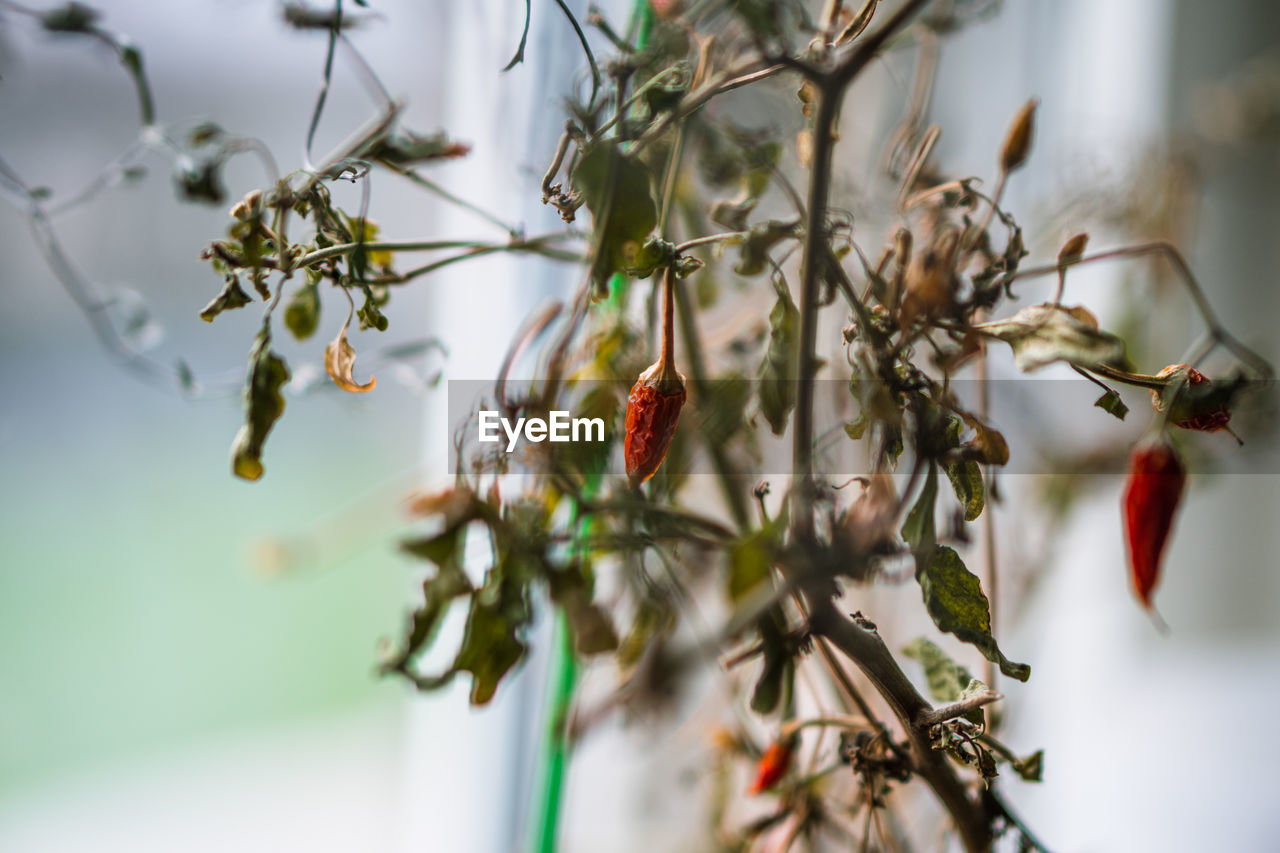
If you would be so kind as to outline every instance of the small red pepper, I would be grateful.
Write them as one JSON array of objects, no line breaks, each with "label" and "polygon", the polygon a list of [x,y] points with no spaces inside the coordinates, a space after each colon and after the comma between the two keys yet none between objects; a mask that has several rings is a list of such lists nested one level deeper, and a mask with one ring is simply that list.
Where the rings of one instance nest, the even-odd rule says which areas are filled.
[{"label": "small red pepper", "polygon": [[755,776],[747,791],[751,795],[756,795],[773,787],[786,775],[790,765],[794,748],[793,739],[783,739],[771,743],[757,763]]},{"label": "small red pepper", "polygon": [[1132,452],[1123,505],[1132,580],[1136,592],[1145,607],[1151,609],[1151,594],[1159,578],[1160,562],[1185,485],[1186,472],[1173,446],[1162,440],[1156,443],[1140,446]]},{"label": "small red pepper", "polygon": [[668,268],[664,283],[665,312],[662,333],[662,351],[659,360],[643,372],[631,390],[628,400],[625,422],[624,456],[627,474],[632,486],[637,487],[654,475],[666,457],[686,396],[684,377],[674,368],[673,315],[673,270]]},{"label": "small red pepper", "polygon": [[627,473],[633,487],[638,486],[654,475],[665,458],[675,431],[680,411],[686,398],[686,392],[682,382],[678,385],[668,384],[669,390],[664,392],[662,383],[651,376],[659,365],[655,365],[642,375],[630,392],[626,414],[624,452]]}]

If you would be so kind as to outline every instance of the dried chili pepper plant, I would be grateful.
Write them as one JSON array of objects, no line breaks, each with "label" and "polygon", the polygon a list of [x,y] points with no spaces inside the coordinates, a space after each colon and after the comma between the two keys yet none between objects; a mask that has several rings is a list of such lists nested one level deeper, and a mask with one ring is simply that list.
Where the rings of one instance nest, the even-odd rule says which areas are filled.
[{"label": "dried chili pepper plant", "polygon": [[[350,393],[375,390],[355,379],[351,319],[367,337],[387,328],[393,292],[444,267],[495,252],[532,253],[564,262],[580,284],[520,333],[492,396],[510,417],[566,410],[605,422],[603,443],[554,445],[533,457],[532,476],[508,480],[509,461],[460,444],[456,482],[412,503],[428,530],[403,546],[428,566],[417,607],[381,668],[429,691],[467,675],[473,704],[486,704],[528,655],[537,610],[550,607],[564,620],[575,657],[611,686],[605,701],[560,690],[550,737],[557,756],[610,712],[670,707],[697,678],[728,684],[706,810],[723,849],[896,849],[929,836],[901,814],[925,791],[941,809],[945,830],[967,851],[987,851],[1002,833],[1043,850],[1004,794],[1002,775],[1039,780],[1044,754],[1000,741],[990,703],[1014,702],[1033,669],[996,639],[994,625],[996,475],[1023,451],[991,417],[986,380],[991,349],[1006,346],[1020,372],[1065,364],[1104,389],[1096,406],[1123,420],[1123,386],[1152,392],[1151,437],[1136,449],[1123,505],[1134,586],[1148,607],[1188,468],[1173,443],[1224,428],[1252,381],[1272,377],[1271,366],[1222,327],[1181,253],[1165,241],[1089,252],[1089,235],[1077,229],[1048,264],[1027,267],[1023,225],[1004,204],[1004,188],[1034,163],[1036,100],[1026,100],[988,164],[940,164],[934,155],[942,129],[929,123],[929,90],[946,34],[966,25],[976,10],[966,3],[727,0],[654,1],[622,23],[597,10],[572,26],[583,47],[583,74],[569,106],[539,191],[566,225],[535,236],[443,190],[422,172],[467,155],[468,145],[402,128],[403,105],[386,101],[373,122],[333,153],[270,181],[233,207],[227,230],[203,254],[221,284],[202,319],[262,302],[264,319],[249,354],[245,423],[232,452],[237,476],[261,478],[267,435],[282,414],[290,368],[271,345],[280,325],[301,342],[313,335],[323,303],[335,300],[348,319],[323,356],[333,382]],[[1175,366],[1144,373],[1131,363],[1126,342],[1070,297],[1068,274],[1077,266],[1152,257],[1169,261],[1208,331]],[[842,115],[859,114],[850,86],[888,52],[916,57],[915,93],[885,137],[880,170],[860,198],[887,199],[881,209],[852,214],[839,133]],[[364,182],[377,169],[487,218],[495,233],[472,241],[382,238],[369,203],[343,211],[330,193],[337,180]],[[190,137],[178,184],[188,196],[222,205],[221,164],[256,145],[211,126]],[[915,583],[935,630],[901,647],[873,621],[871,586]],[[452,611],[465,611],[465,629],[450,662],[435,672],[420,663]],[[329,49],[356,50],[340,3],[329,13],[292,22],[329,33]],[[539,377],[522,389],[507,374],[518,352],[546,337]],[[828,467],[832,436],[864,460],[855,487]],[[1052,300],[1014,310],[1015,285],[1040,277],[1057,278]],[[987,542],[981,577],[965,564],[975,539]],[[9,175],[43,229],[43,201]],[[840,391],[835,415],[817,405],[823,381]],[[660,306],[635,285],[661,274]],[[487,563],[475,566],[475,536],[487,543]],[[958,658],[986,660],[981,681]],[[992,192],[968,169],[992,171]],[[785,442],[787,463],[765,462]],[[436,253],[406,269],[407,254]],[[156,121],[144,98],[144,126]]]}]

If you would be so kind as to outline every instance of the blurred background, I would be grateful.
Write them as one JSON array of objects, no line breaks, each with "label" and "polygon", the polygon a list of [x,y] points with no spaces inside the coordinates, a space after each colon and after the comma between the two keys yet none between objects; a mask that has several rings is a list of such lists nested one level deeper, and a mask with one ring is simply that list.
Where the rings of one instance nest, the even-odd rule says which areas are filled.
[{"label": "blurred background", "polygon": [[[448,441],[436,371],[451,379],[491,378],[510,334],[533,306],[577,281],[572,268],[493,257],[398,292],[389,332],[356,340],[357,350],[438,338],[449,352],[372,362],[379,388],[360,398],[303,387],[321,372],[318,347],[279,342],[300,380],[268,447],[266,478],[252,485],[231,478],[226,451],[242,417],[238,387],[259,315],[251,308],[204,325],[196,315],[221,284],[196,255],[226,228],[226,208],[178,204],[164,161],[153,157],[149,176],[61,214],[54,224],[74,263],[128,316],[143,299],[151,314],[133,330],[161,362],[187,361],[205,392],[193,399],[142,381],[108,357],[45,262],[19,207],[0,204],[0,472],[0,851],[507,851],[521,848],[546,661],[536,655],[483,713],[465,708],[465,684],[427,698],[375,673],[380,639],[395,636],[414,600],[418,566],[397,554],[406,493],[443,482]],[[1043,784],[1006,783],[1028,822],[1053,850],[1273,850],[1280,826],[1273,800],[1280,745],[1266,734],[1265,709],[1280,701],[1280,594],[1270,529],[1280,518],[1280,477],[1261,473],[1194,477],[1158,601],[1174,633],[1162,638],[1129,599],[1114,477],[1103,477],[1067,518],[1002,523],[1002,553],[1035,569],[1034,579],[1006,590],[1000,642],[1036,668],[1028,685],[1010,685],[1006,741],[1047,751]],[[1280,7],[1268,0],[1022,1],[993,12],[943,45],[932,119],[945,128],[939,159],[958,172],[988,174],[1007,119],[1028,96],[1042,99],[1033,167],[1012,186],[1009,205],[1048,234],[1028,262],[1052,258],[1059,236],[1087,228],[1097,249],[1119,244],[1145,212],[1148,237],[1177,236],[1227,326],[1275,360],[1280,253]],[[379,0],[353,37],[394,96],[408,98],[407,124],[473,143],[473,155],[432,177],[537,232],[558,222],[536,189],[562,124],[562,99],[580,62],[572,32],[551,3],[535,3],[526,64],[500,75],[521,33],[523,3]],[[127,34],[143,51],[162,121],[214,119],[230,131],[263,139],[286,171],[298,165],[324,59],[325,35],[290,30],[274,2],[103,0],[104,25]],[[69,197],[136,137],[137,108],[128,81],[108,49],[42,34],[27,18],[6,10],[0,20],[0,156],[29,183]],[[693,802],[669,796],[675,781],[695,771],[700,725],[690,718],[602,730],[585,743],[570,772],[564,846],[568,850],[707,849]],[[383,177],[372,189],[384,236],[502,238],[492,227]],[[341,56],[316,151],[331,148],[377,109]],[[880,112],[907,95],[910,57],[889,56],[858,85]],[[1141,274],[1080,271],[1081,299],[1090,302],[1143,282]],[[260,165],[245,157],[227,171],[231,199],[262,182]],[[1189,162],[1195,177],[1174,201],[1152,190],[1170,191]],[[342,320],[331,304],[315,340],[331,338]],[[624,21],[629,2],[604,8]],[[917,600],[899,589],[885,603]]]}]

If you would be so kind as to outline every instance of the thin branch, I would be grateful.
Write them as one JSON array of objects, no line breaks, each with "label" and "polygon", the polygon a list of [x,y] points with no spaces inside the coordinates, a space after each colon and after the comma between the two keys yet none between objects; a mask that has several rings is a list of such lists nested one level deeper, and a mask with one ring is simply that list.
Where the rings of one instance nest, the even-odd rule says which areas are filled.
[{"label": "thin branch", "polygon": [[1003,698],[1002,694],[988,690],[970,697],[943,706],[921,716],[917,721],[918,727],[925,728],[944,723],[999,700]]},{"label": "thin branch", "polygon": [[1221,323],[1212,308],[1202,288],[1178,249],[1168,242],[1160,241],[1101,252],[1067,261],[1021,270],[1001,279],[1002,284],[1008,285],[1019,279],[1055,274],[1068,267],[1086,263],[1114,259],[1156,255],[1165,257],[1172,263],[1188,291],[1193,303],[1213,338],[1239,359],[1266,379],[1275,374],[1269,362],[1234,337]]},{"label": "thin branch", "polygon": [[601,74],[593,53],[582,29],[576,18],[563,0],[554,0],[572,26],[585,54],[590,68],[592,79],[592,91],[588,104],[594,104],[601,84]]}]

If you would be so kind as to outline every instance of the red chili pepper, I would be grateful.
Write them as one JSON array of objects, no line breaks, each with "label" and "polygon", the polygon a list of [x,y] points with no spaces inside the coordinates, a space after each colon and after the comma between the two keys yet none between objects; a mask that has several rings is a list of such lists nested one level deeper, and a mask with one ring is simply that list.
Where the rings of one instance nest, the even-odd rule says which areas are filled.
[{"label": "red chili pepper", "polygon": [[[1156,377],[1170,380],[1169,389],[1175,392],[1174,409],[1170,416],[1170,421],[1180,428],[1208,432],[1215,432],[1227,429],[1231,416],[1230,409],[1218,401],[1213,400],[1202,392],[1192,395],[1177,393],[1183,389],[1212,384],[1206,376],[1196,369],[1185,364],[1167,365]],[[1168,404],[1162,392],[1152,390],[1153,406],[1159,411],[1164,411]]]},{"label": "red chili pepper", "polygon": [[630,392],[625,419],[624,456],[628,477],[633,487],[637,487],[654,475],[664,460],[670,445],[686,395],[684,377],[674,368],[673,315],[673,270],[668,268],[664,282],[665,311],[662,332],[662,352],[658,361],[642,373]]},{"label": "red chili pepper", "polygon": [[1131,455],[1130,466],[1124,497],[1124,514],[1132,579],[1135,590],[1145,607],[1152,608],[1151,595],[1159,577],[1160,562],[1184,488],[1186,476],[1182,463],[1171,445],[1162,441],[1136,448]]},{"label": "red chili pepper", "polygon": [[786,775],[791,762],[793,751],[793,742],[789,740],[780,740],[772,743],[757,762],[756,769],[756,774],[748,790],[749,794],[756,795],[773,787]]},{"label": "red chili pepper", "polygon": [[632,485],[637,486],[649,479],[658,470],[668,451],[686,395],[682,381],[674,391],[664,392],[660,384],[648,384],[645,377],[654,372],[657,365],[644,373],[631,390],[626,411],[624,452],[627,473]]}]

